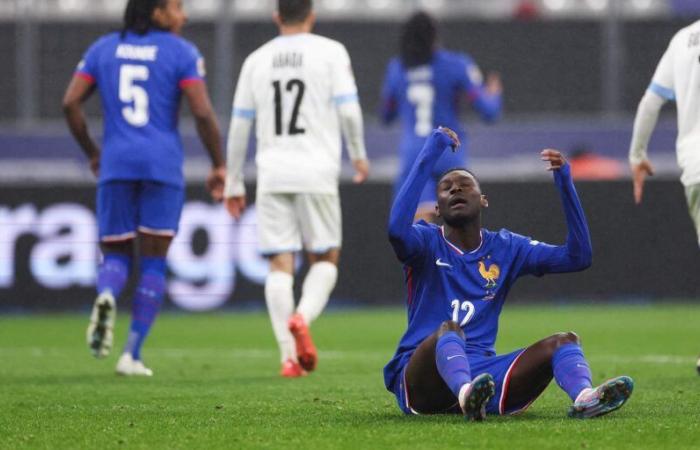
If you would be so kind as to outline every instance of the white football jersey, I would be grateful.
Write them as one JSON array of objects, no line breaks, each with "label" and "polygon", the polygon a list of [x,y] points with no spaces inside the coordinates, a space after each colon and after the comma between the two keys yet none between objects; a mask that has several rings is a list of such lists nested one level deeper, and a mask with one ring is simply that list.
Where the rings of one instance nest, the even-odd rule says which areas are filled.
[{"label": "white football jersey", "polygon": [[295,192],[316,193],[337,193],[341,161],[341,133],[337,105],[344,102],[357,101],[357,89],[348,53],[341,43],[313,34],[304,33],[276,37],[248,56],[242,68],[233,103],[233,115],[256,119],[258,193],[291,193]]},{"label": "white football jersey", "polygon": [[675,100],[677,104],[678,124],[678,134],[676,144],[678,164],[682,170],[681,181],[685,186],[700,183],[700,20],[676,33],[659,63],[649,88],[653,92],[668,100]]}]

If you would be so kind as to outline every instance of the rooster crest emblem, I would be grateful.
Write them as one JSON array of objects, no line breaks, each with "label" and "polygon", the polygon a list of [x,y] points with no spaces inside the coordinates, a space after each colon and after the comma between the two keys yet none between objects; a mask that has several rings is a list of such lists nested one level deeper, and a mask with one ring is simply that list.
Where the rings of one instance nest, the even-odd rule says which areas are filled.
[{"label": "rooster crest emblem", "polygon": [[483,261],[478,262],[479,269],[479,273],[487,282],[484,287],[487,289],[494,289],[497,285],[497,281],[500,275],[500,268],[495,264],[491,264],[487,269]]}]

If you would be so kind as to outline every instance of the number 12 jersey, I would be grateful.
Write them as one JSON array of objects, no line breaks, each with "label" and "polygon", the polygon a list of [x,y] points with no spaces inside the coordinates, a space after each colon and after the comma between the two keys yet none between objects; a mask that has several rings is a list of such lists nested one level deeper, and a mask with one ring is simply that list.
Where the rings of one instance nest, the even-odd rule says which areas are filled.
[{"label": "number 12 jersey", "polygon": [[310,33],[279,36],[270,41],[248,56],[242,68],[233,103],[233,115],[256,121],[258,193],[310,193],[333,194],[337,193],[341,159],[341,134],[337,107],[345,102],[358,102],[357,90],[349,56],[344,46],[336,41]]}]

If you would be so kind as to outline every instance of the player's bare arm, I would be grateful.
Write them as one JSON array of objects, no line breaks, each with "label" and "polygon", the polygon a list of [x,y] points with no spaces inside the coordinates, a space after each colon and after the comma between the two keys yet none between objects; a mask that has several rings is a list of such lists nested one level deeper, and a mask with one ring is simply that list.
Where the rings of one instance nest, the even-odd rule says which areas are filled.
[{"label": "player's bare arm", "polygon": [[209,155],[212,164],[212,168],[206,180],[206,186],[214,200],[219,201],[223,200],[223,194],[226,171],[222,152],[219,126],[204,82],[186,84],[183,90],[187,99],[192,113],[195,119],[198,133]]},{"label": "player's bare arm", "polygon": [[100,149],[92,138],[89,133],[88,127],[82,107],[82,103],[86,101],[95,91],[95,84],[79,76],[74,76],[66,90],[63,100],[63,112],[70,130],[75,139],[77,140],[82,150],[89,159],[90,169],[96,177],[99,172]]},{"label": "player's bare arm", "polygon": [[352,163],[356,173],[353,178],[353,182],[357,184],[364,183],[367,179],[369,175],[370,164],[368,159],[359,159],[352,162]]}]

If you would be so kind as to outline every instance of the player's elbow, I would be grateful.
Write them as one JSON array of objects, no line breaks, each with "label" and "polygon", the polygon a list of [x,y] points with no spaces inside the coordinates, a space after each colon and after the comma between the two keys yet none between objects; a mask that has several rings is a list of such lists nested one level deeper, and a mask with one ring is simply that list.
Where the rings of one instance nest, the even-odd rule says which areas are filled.
[{"label": "player's elbow", "polygon": [[69,97],[65,97],[62,102],[62,110],[63,114],[67,117],[71,116],[74,112],[78,111],[80,107],[80,102],[76,99]]},{"label": "player's elbow", "polygon": [[592,250],[588,249],[582,252],[575,256],[573,261],[577,271],[582,271],[588,269],[592,264]]}]

